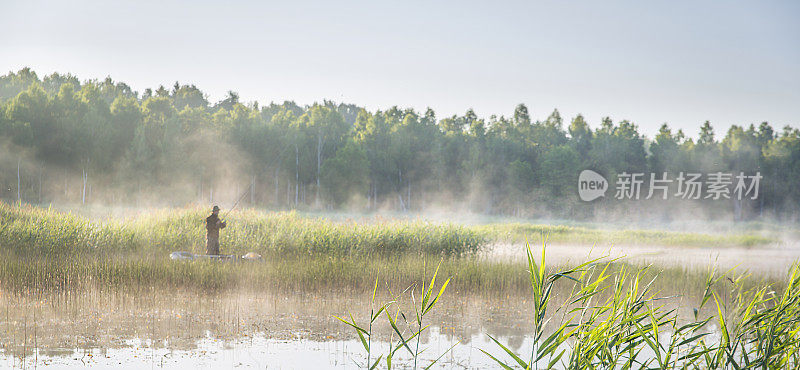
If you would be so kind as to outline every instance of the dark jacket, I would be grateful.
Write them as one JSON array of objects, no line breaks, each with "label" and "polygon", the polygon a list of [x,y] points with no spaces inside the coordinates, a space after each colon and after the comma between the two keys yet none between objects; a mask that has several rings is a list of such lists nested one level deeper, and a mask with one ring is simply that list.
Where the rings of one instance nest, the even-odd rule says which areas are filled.
[{"label": "dark jacket", "polygon": [[226,227],[226,222],[220,220],[218,216],[213,214],[206,218],[206,222],[207,236],[208,238],[212,238],[219,239],[219,230]]}]

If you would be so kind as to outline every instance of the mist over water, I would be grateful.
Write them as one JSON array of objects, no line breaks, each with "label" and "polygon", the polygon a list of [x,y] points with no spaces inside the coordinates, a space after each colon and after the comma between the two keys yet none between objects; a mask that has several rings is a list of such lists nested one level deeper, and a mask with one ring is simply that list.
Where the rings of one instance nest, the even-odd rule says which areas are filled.
[{"label": "mist over water", "polygon": [[[605,118],[598,122],[587,122],[583,116],[562,117],[558,110],[533,112],[524,104],[517,104],[513,116],[480,117],[471,109],[461,115],[439,118],[433,110],[422,112],[395,106],[369,111],[357,105],[328,101],[302,107],[290,101],[279,103],[242,102],[232,90],[224,100],[213,103],[194,85],[176,83],[171,87],[134,91],[124,82],[111,79],[82,81],[73,75],[56,73],[41,77],[28,68],[0,76],[0,103],[6,114],[0,115],[0,200],[43,205],[133,207],[182,207],[188,205],[232,204],[241,196],[248,207],[326,212],[441,214],[470,214],[491,216],[618,223],[636,222],[644,227],[680,224],[685,231],[695,222],[759,221],[793,223],[800,213],[794,168],[800,133],[789,125],[780,131],[767,122],[730,127],[726,133],[715,132],[712,122],[702,123],[698,135],[676,131],[665,124],[652,138],[641,134],[635,122]],[[701,186],[709,187],[711,173],[762,175],[758,196],[734,197],[735,182],[728,183],[728,197],[682,200],[675,178],[684,173],[701,173]],[[588,168],[609,180],[605,195],[588,203],[578,198],[578,174]],[[625,200],[615,196],[621,178],[630,173],[642,173],[641,197]],[[667,199],[650,198],[649,175],[670,177]]]},{"label": "mist over water", "polygon": [[[795,321],[800,301],[797,261],[800,257],[800,130],[781,122],[710,122],[698,117],[696,133],[675,129],[665,122],[654,135],[644,135],[635,121],[609,115],[591,123],[582,114],[566,117],[558,110],[509,101],[513,114],[480,116],[472,109],[450,116],[398,106],[376,107],[325,100],[311,104],[242,101],[234,90],[215,103],[195,85],[177,82],[139,91],[111,78],[83,81],[67,72],[42,75],[27,67],[0,77],[0,367],[100,368],[213,367],[349,368],[399,349],[395,364],[402,367],[435,361],[440,353],[439,369],[496,366],[490,356],[507,356],[501,342],[513,351],[541,350],[543,336],[559,333],[553,326],[541,327],[542,316],[566,324],[589,318],[555,349],[581,350],[577,344],[609,346],[607,334],[636,345],[652,365],[656,357],[641,338],[680,337],[679,324],[707,335],[708,344],[733,359],[722,340],[726,315],[771,315],[740,332],[736,340],[776,339],[797,349]],[[223,258],[205,255],[205,218],[215,204],[229,225],[220,233]],[[699,180],[699,196],[687,196],[684,174]],[[765,356],[794,364],[789,351]],[[401,337],[417,331],[415,350]],[[170,260],[176,250],[195,259]],[[373,320],[368,331],[353,326]]]},{"label": "mist over water", "polygon": [[133,2],[0,0],[0,341],[0,369],[158,369],[428,369],[522,368],[527,369],[657,369],[800,368],[800,123],[800,47],[800,6],[790,1],[705,3],[449,2]]}]

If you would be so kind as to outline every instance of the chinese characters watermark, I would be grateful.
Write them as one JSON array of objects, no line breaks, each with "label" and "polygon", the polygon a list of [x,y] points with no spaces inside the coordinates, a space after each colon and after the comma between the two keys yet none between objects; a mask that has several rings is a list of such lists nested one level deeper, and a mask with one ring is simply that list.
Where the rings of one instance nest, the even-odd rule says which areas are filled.
[{"label": "chinese characters watermark", "polygon": [[[633,200],[659,198],[665,200],[671,197],[690,200],[707,199],[713,200],[728,199],[742,200],[747,198],[754,200],[758,198],[760,182],[763,177],[758,171],[754,174],[717,172],[710,173],[680,172],[672,179],[668,173],[632,173],[622,172],[617,177],[614,197],[619,200],[628,199]],[[608,181],[600,174],[591,170],[585,170],[580,173],[578,181],[578,192],[581,200],[588,202],[604,196],[609,187]],[[647,189],[646,194],[642,191],[643,186]]]},{"label": "chinese characters watermark", "polygon": [[[742,200],[747,198],[758,199],[760,180],[764,177],[758,172],[750,176],[741,171],[737,176],[731,173],[717,172],[705,174],[699,173],[688,173],[680,172],[675,179],[670,179],[668,173],[657,174],[653,173],[649,174],[648,191],[644,199],[651,199],[659,192],[661,199],[669,199],[670,193],[670,185],[674,183],[677,191],[671,194],[673,197],[685,199],[709,199],[713,200],[726,199]],[[631,173],[623,172],[617,176],[615,199],[642,199],[642,186],[646,180],[645,173]]]}]

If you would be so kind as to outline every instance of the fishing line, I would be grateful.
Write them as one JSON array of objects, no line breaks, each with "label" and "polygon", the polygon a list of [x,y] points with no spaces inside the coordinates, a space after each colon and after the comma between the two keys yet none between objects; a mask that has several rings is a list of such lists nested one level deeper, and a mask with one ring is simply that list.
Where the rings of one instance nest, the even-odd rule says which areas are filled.
[{"label": "fishing line", "polygon": [[236,208],[236,207],[245,196],[251,191],[251,187],[247,187],[247,188],[241,195],[230,209],[224,214],[222,218],[224,219],[230,212]]}]

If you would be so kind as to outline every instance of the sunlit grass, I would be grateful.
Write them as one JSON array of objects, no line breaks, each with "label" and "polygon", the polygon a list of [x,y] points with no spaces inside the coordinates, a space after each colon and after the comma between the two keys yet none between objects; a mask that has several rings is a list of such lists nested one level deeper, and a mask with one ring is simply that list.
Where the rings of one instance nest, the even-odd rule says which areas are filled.
[{"label": "sunlit grass", "polygon": [[[512,260],[489,260],[478,253],[495,240],[529,238],[534,241],[546,234],[549,241],[597,242],[604,239],[695,244],[706,241],[713,246],[724,242],[724,236],[643,231],[604,231],[565,226],[548,227],[518,224],[503,224],[468,227],[444,223],[402,220],[334,220],[297,215],[291,212],[268,213],[251,210],[236,212],[229,216],[229,227],[222,232],[222,253],[240,255],[255,251],[265,256],[262,262],[219,263],[170,261],[169,252],[180,250],[204,253],[204,210],[198,208],[153,211],[131,219],[90,220],[74,214],[28,206],[18,207],[0,204],[0,286],[7,289],[34,290],[97,288],[125,288],[155,286],[207,289],[282,289],[293,290],[344,289],[357,290],[371,284],[373,271],[382,271],[386,280],[399,286],[412,284],[422,274],[425,264],[443,257],[442,272],[453,277],[451,290],[489,294],[509,294],[524,290],[527,283],[524,263]],[[660,285],[679,290],[703,284],[697,273],[671,267],[662,273],[672,275]]]},{"label": "sunlit grass", "polygon": [[617,245],[648,245],[671,246],[704,247],[720,247],[735,246],[746,247],[771,244],[781,242],[778,238],[763,236],[753,231],[735,233],[715,234],[690,233],[656,230],[603,230],[577,226],[557,225],[542,225],[518,223],[498,223],[471,227],[472,229],[481,232],[489,239],[517,243],[523,243],[527,240],[540,240],[544,235],[550,243],[579,244],[590,244],[609,243]]},{"label": "sunlit grass", "polygon": [[[228,218],[229,227],[222,232],[220,240],[224,253],[241,255],[247,252],[255,252],[265,255],[318,255],[333,256],[422,254],[456,256],[475,254],[488,242],[481,234],[458,225],[417,221],[388,221],[367,223],[335,222],[320,218],[301,217],[291,212],[268,213],[253,211],[242,211],[231,214]],[[31,256],[117,254],[149,256],[166,256],[172,251],[181,250],[204,253],[205,247],[204,221],[207,210],[199,209],[160,210],[129,220],[108,220],[104,222],[93,222],[74,214],[26,206],[21,208],[0,204],[0,239],[5,251],[22,256]]]}]

